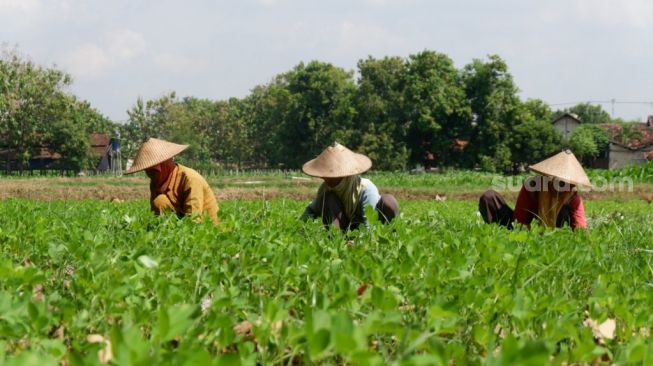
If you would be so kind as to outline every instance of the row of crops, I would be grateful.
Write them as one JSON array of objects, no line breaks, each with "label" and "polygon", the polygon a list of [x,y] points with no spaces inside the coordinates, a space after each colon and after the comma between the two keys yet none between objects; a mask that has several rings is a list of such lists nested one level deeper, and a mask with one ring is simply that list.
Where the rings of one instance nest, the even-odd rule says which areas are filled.
[{"label": "row of crops", "polygon": [[[303,223],[297,220],[304,203],[290,200],[222,202],[221,227],[168,217],[156,218],[148,212],[145,200],[118,204],[98,201],[50,202],[0,200],[0,365],[67,365],[111,363],[122,365],[180,364],[192,365],[329,364],[465,365],[469,364],[528,365],[575,363],[653,364],[653,342],[650,338],[653,297],[653,215],[648,204],[640,201],[617,205],[607,202],[587,202],[590,232],[559,230],[510,231],[482,224],[473,202],[403,202],[403,216],[391,224],[344,235],[326,231],[316,222]],[[612,319],[616,325],[612,336],[597,334],[588,323],[600,324]]]}]

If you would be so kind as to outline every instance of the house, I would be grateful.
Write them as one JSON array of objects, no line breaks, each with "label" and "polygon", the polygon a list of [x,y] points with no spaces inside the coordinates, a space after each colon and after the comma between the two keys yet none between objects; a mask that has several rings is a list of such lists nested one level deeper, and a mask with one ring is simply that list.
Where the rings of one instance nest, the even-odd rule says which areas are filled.
[{"label": "house", "polygon": [[90,143],[92,152],[96,159],[96,163],[95,170],[98,172],[105,172],[110,170],[111,148],[111,137],[107,134],[93,133],[90,137]]},{"label": "house", "polygon": [[562,135],[565,139],[569,139],[570,136],[574,131],[581,123],[581,121],[577,115],[572,113],[564,113],[553,121],[554,126]]},{"label": "house", "polygon": [[39,146],[31,157],[29,161],[29,169],[32,170],[47,169],[57,165],[56,163],[63,157],[57,152],[52,151],[46,146]]},{"label": "house", "polygon": [[92,151],[97,160],[96,161],[95,172],[108,172],[112,171],[121,173],[120,164],[120,149],[119,138],[113,138],[108,134],[93,133],[90,137],[90,142]]},{"label": "house", "polygon": [[[62,155],[58,152],[51,150],[47,144],[42,143],[31,147],[29,151],[31,154],[27,164],[21,167],[20,158],[20,152],[14,147],[0,147],[0,170],[7,172],[22,170],[38,170],[61,169],[70,169],[65,164]],[[97,159],[95,165],[96,172],[120,171],[119,166],[119,144],[118,139],[113,139],[107,134],[92,133],[89,137],[92,153]],[[111,162],[115,162],[114,166]]]},{"label": "house", "polygon": [[617,169],[629,165],[640,165],[653,158],[653,116],[649,116],[646,123],[631,123],[625,132],[623,124],[604,124],[598,125],[607,132],[609,140],[609,149],[593,163],[592,166],[598,168]]},{"label": "house", "polygon": [[21,170],[37,170],[50,169],[58,165],[58,163],[62,156],[59,153],[51,151],[45,144],[31,147],[31,155],[26,165],[21,166],[20,157],[20,153],[16,148],[8,147],[0,148],[0,169],[7,172]]},{"label": "house", "polygon": [[464,140],[456,138],[452,140],[452,141],[450,148],[455,151],[462,151],[466,148],[469,143],[469,141]]}]

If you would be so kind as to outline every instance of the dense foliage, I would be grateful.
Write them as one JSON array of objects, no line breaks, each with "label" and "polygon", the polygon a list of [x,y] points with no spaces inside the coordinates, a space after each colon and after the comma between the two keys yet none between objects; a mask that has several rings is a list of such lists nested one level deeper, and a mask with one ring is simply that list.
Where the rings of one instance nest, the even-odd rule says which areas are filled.
[{"label": "dense foliage", "polygon": [[[0,364],[98,364],[101,358],[122,365],[167,364],[239,365],[272,364],[356,364],[439,365],[487,364],[498,365],[587,364],[602,362],[620,364],[653,362],[653,343],[649,336],[653,319],[650,312],[653,294],[650,288],[653,253],[651,227],[639,223],[653,220],[648,204],[640,201],[623,204],[587,202],[590,232],[559,230],[509,231],[482,223],[472,202],[403,202],[404,215],[392,224],[354,232],[348,237],[322,229],[319,223],[297,221],[304,204],[296,201],[222,201],[221,227],[168,217],[156,218],[148,212],[145,200],[120,205],[101,201],[43,203],[18,200],[0,201],[0,342]],[[586,325],[588,320],[617,320],[613,339],[599,337]]]},{"label": "dense foliage", "polygon": [[568,142],[569,147],[581,161],[587,162],[589,159],[597,157],[602,152],[606,151],[609,146],[609,138],[607,132],[595,125],[589,124],[584,124],[575,129],[571,135]]},{"label": "dense foliage", "polygon": [[9,169],[10,165],[17,165],[18,169],[25,169],[33,156],[41,154],[44,148],[62,155],[59,164],[70,169],[79,170],[92,167],[96,164],[91,149],[89,135],[95,132],[110,132],[116,127],[87,103],[66,92],[66,88],[72,81],[70,76],[56,68],[47,68],[37,65],[31,61],[23,59],[15,52],[0,49],[0,117],[0,161],[2,169]]},{"label": "dense foliage", "polygon": [[581,103],[576,105],[569,108],[564,109],[555,113],[555,118],[565,113],[569,113],[577,116],[583,123],[592,124],[598,124],[610,122],[612,119],[608,113],[599,105],[593,105],[589,103]]},{"label": "dense foliage", "polygon": [[399,57],[367,58],[358,63],[358,79],[351,73],[330,64],[316,61],[301,63],[290,71],[276,76],[270,83],[256,87],[246,98],[215,102],[188,97],[180,99],[173,93],[147,102],[139,100],[130,112],[123,135],[129,156],[146,136],[156,136],[191,144],[193,151],[206,151],[205,160],[193,155],[195,165],[217,161],[227,166],[299,168],[302,163],[315,156],[330,142],[337,141],[369,155],[379,169],[398,170],[417,165],[428,166],[480,167],[490,171],[509,171],[525,163],[531,163],[560,149],[560,139],[550,120],[552,113],[546,104],[538,100],[521,101],[505,62],[496,55],[489,56],[487,61],[475,60],[461,70],[456,69],[448,56],[434,51],[423,51],[404,59]]},{"label": "dense foliage", "polygon": [[[181,159],[197,167],[219,166],[240,168],[298,168],[332,142],[337,141],[369,155],[379,170],[401,170],[419,165],[430,167],[480,168],[487,171],[507,172],[549,156],[563,147],[560,136],[551,124],[553,112],[542,100],[521,100],[506,62],[496,55],[489,55],[486,60],[476,59],[458,70],[447,54],[426,50],[406,57],[367,58],[359,61],[355,73],[318,60],[299,64],[289,71],[275,76],[270,82],[254,87],[248,96],[218,101],[188,97],[180,98],[173,92],[152,100],[138,99],[128,112],[128,122],[116,126],[91,107],[66,91],[71,82],[71,77],[55,67],[48,68],[36,65],[13,52],[5,51],[0,59],[0,150],[0,162],[16,161],[21,169],[44,147],[61,155],[60,165],[76,170],[91,167],[97,162],[90,153],[88,136],[94,132],[113,133],[118,127],[121,133],[124,157],[132,158],[143,140],[149,137],[158,137],[192,146]],[[581,156],[590,158],[597,155],[586,133],[577,137],[571,146],[578,149]],[[579,105],[574,111],[589,119],[605,118],[600,106]]]}]

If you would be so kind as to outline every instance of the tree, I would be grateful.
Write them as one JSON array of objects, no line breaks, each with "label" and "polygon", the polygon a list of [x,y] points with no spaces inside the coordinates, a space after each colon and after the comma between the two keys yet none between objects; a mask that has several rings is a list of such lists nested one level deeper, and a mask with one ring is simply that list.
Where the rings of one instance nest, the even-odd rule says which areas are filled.
[{"label": "tree", "polygon": [[522,103],[525,113],[524,117],[525,121],[544,121],[550,124],[553,120],[553,113],[549,105],[543,101],[539,99],[529,99]]},{"label": "tree", "polygon": [[172,92],[154,100],[143,101],[140,97],[132,109],[128,111],[129,121],[122,127],[125,155],[134,156],[139,146],[149,137],[161,138],[176,143],[189,145],[188,149],[178,158],[180,162],[197,166],[204,166],[212,164],[212,160],[217,158],[216,151],[220,148],[219,137],[222,130],[218,127],[221,109],[221,104],[210,100],[191,97],[177,98],[176,93]]},{"label": "tree", "polygon": [[93,169],[97,163],[96,157],[91,150],[89,138],[92,133],[102,133],[111,134],[116,130],[117,125],[98,112],[87,102],[77,100],[75,96],[68,95],[59,100],[63,104],[58,108],[64,111],[58,119],[54,120],[44,137],[50,149],[57,152],[61,155],[59,166],[78,171],[85,169]]},{"label": "tree", "polygon": [[512,158],[508,144],[510,135],[514,126],[524,121],[524,110],[517,94],[518,90],[514,83],[506,63],[498,55],[489,55],[487,63],[477,59],[465,67],[462,72],[462,77],[467,97],[472,109],[474,126],[471,133],[469,152],[472,161],[480,161],[483,169],[492,171],[497,170],[510,170]]},{"label": "tree", "polygon": [[254,146],[252,142],[252,135],[253,131],[247,118],[248,106],[246,101],[235,98],[232,98],[225,102],[221,101],[217,103],[217,114],[214,120],[213,132],[214,158],[228,165],[234,165],[240,170],[246,162],[252,163],[254,159]]},{"label": "tree", "polygon": [[568,145],[574,154],[579,157],[580,160],[587,162],[596,157],[609,146],[609,139],[606,131],[595,125],[582,125],[576,128],[570,137]]},{"label": "tree", "polygon": [[644,125],[637,123],[620,123],[618,133],[613,137],[615,141],[627,146],[631,145],[633,141],[641,140],[644,136],[641,129]]},{"label": "tree", "polygon": [[286,164],[284,150],[277,148],[283,143],[280,132],[285,126],[288,110],[284,107],[290,104],[291,94],[282,75],[278,75],[271,83],[255,87],[250,94],[242,101],[241,105],[244,122],[250,132],[251,157],[253,162],[262,166],[273,166],[277,164]]},{"label": "tree", "polygon": [[211,128],[216,113],[216,103],[207,99],[200,99],[192,97],[185,97],[180,101],[174,100],[169,104],[164,103],[165,109],[164,115],[166,119],[161,121],[164,128],[160,136],[165,139],[177,143],[185,144],[189,145],[188,149],[180,156],[179,161],[186,164],[191,163],[196,166],[211,164],[211,153],[210,148],[213,132]]},{"label": "tree", "polygon": [[465,91],[462,87],[458,72],[455,68],[451,59],[445,55],[431,51],[424,51],[414,55],[410,55],[407,64],[404,98],[404,110],[406,121],[408,125],[407,138],[407,144],[411,150],[410,163],[421,163],[427,154],[434,154],[439,165],[451,164],[451,145],[454,139],[467,139],[470,133],[471,117],[469,106],[465,96]]},{"label": "tree", "polygon": [[599,105],[593,105],[589,103],[580,103],[570,108],[555,112],[555,119],[564,113],[569,113],[577,115],[580,120],[585,124],[593,124],[610,123],[611,119],[610,115]]},{"label": "tree", "polygon": [[274,108],[281,108],[285,111],[273,113],[276,117],[283,116],[282,120],[274,121],[281,126],[277,131],[279,144],[277,148],[281,154],[276,156],[281,159],[272,162],[277,163],[282,163],[291,168],[299,168],[306,161],[316,156],[327,146],[335,141],[347,145],[352,141],[354,117],[356,113],[353,103],[355,87],[351,73],[327,63],[313,61],[305,65],[301,63],[291,71],[281,76],[279,81],[287,91],[285,104],[277,104]]},{"label": "tree", "polygon": [[94,161],[90,146],[89,135],[94,132],[111,132],[115,126],[112,122],[91,107],[89,103],[79,100],[64,90],[72,83],[71,77],[59,69],[42,67],[22,58],[16,51],[3,50],[0,59],[0,146],[16,152],[17,156],[9,157],[6,162],[7,169],[11,159],[17,158],[20,170],[26,168],[36,149],[47,147],[50,151],[61,155],[59,162],[61,168],[79,170],[93,166]]},{"label": "tree", "polygon": [[547,119],[537,121],[526,121],[514,127],[510,140],[510,145],[512,160],[515,165],[528,164],[532,164],[542,160],[552,155],[561,149],[562,136]]},{"label": "tree", "polygon": [[404,103],[404,90],[406,74],[406,69],[404,60],[398,57],[386,57],[379,60],[370,57],[358,62],[359,78],[355,105],[357,110],[356,125],[361,133],[354,135],[355,141],[352,147],[370,157],[374,163],[375,168],[383,170],[393,170],[404,169],[408,161],[408,150],[406,143],[407,126]]},{"label": "tree", "polygon": [[[123,152],[125,156],[134,156],[143,142],[148,138],[153,137],[170,140],[174,140],[173,136],[179,127],[174,126],[178,123],[171,120],[171,114],[175,108],[171,107],[179,102],[175,92],[171,92],[156,99],[144,101],[140,96],[133,107],[127,111],[128,116],[128,120],[126,124],[122,126],[121,131],[123,143]],[[187,121],[181,121],[181,129],[188,129]],[[180,111],[175,111],[177,118],[181,116]],[[183,143],[183,141],[174,141],[172,142]]]},{"label": "tree", "polygon": [[60,119],[65,111],[65,104],[61,103],[65,96],[62,90],[72,82],[69,75],[55,68],[45,68],[23,59],[14,51],[3,50],[0,60],[0,145],[14,149],[18,155],[19,169],[24,169],[33,153],[33,149],[46,143],[43,137],[54,122]]},{"label": "tree", "polygon": [[166,123],[169,119],[167,115],[169,106],[177,102],[176,94],[173,92],[154,100],[144,101],[140,96],[133,107],[127,111],[128,116],[128,120],[126,124],[122,126],[121,131],[123,152],[125,156],[134,156],[143,142],[150,137],[165,138]]}]

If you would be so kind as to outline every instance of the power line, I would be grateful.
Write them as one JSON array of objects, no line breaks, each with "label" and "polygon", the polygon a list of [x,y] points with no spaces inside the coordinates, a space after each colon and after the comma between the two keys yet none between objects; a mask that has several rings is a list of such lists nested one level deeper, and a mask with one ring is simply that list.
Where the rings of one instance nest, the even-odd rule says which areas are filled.
[{"label": "power line", "polygon": [[574,102],[555,103],[549,105],[552,106],[575,105],[583,103],[592,104],[611,104],[611,117],[614,118],[615,112],[615,104],[630,104],[649,105],[653,110],[653,101],[643,101],[621,100],[617,100],[613,98],[609,100],[593,100]]},{"label": "power line", "polygon": [[558,103],[554,103],[550,104],[551,106],[566,105],[572,105],[586,103],[606,104],[610,103],[619,104],[640,104],[653,105],[653,101],[648,102],[646,101],[634,101],[602,100],[585,100],[587,101],[566,102]]}]

